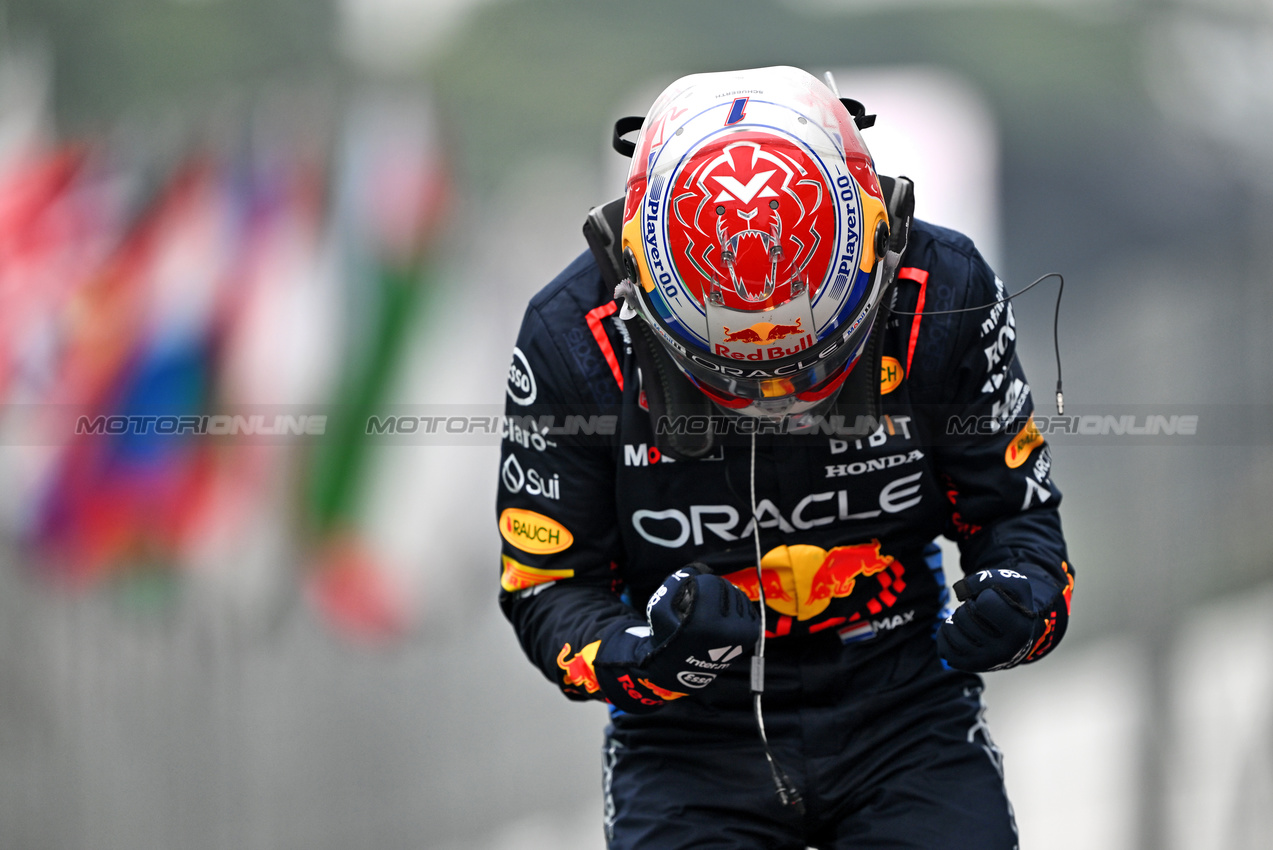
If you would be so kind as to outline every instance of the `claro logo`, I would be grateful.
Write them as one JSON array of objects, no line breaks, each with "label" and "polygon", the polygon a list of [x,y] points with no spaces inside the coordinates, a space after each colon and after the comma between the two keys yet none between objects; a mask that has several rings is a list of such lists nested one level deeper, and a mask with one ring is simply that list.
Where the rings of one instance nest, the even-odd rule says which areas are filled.
[{"label": "claro logo", "polygon": [[552,519],[536,512],[515,508],[507,508],[501,514],[499,520],[500,533],[507,542],[520,550],[533,554],[549,554],[563,551],[573,545],[573,536],[564,526]]}]

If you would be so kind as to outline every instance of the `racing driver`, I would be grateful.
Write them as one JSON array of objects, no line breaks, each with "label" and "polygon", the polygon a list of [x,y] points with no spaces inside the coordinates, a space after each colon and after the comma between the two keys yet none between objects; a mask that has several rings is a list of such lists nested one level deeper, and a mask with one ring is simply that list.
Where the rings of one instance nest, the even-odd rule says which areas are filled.
[{"label": "racing driver", "polygon": [[[1033,398],[1015,354],[1015,320],[1005,289],[966,236],[913,219],[911,182],[877,175],[860,131],[875,118],[802,70],[773,67],[684,77],[662,92],[645,118],[617,122],[614,147],[632,157],[625,197],[591,212],[584,227],[590,247],[529,302],[510,365],[497,511],[503,544],[500,602],[528,657],[568,698],[610,703],[603,762],[604,828],[610,848],[1014,848],[1018,841],[999,756],[983,721],[981,673],[1039,660],[1065,633],[1073,581],[1061,528],[1049,449],[1033,421]],[[957,541],[964,577],[952,588],[961,604],[951,612],[936,536]]]}]

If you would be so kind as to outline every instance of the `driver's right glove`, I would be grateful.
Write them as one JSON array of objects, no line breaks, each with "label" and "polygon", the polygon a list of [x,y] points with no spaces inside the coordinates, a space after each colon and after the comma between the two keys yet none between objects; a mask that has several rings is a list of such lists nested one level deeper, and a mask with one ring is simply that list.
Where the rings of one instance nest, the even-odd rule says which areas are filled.
[{"label": "driver's right glove", "polygon": [[632,621],[616,624],[603,636],[595,658],[595,672],[602,691],[612,704],[626,712],[641,713],[655,710],[670,701],[708,689],[722,672],[748,662],[759,636],[759,615],[746,595],[727,580],[701,571],[692,564],[671,574],[651,596],[647,604],[645,625]]}]

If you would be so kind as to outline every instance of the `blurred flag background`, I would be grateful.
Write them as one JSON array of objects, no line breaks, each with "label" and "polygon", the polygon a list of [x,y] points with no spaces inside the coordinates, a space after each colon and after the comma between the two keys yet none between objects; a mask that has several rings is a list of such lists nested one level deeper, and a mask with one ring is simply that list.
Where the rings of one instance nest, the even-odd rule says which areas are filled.
[{"label": "blurred flag background", "polygon": [[[498,431],[450,432],[451,416],[499,416],[511,346],[527,299],[585,247],[579,228],[589,207],[620,195],[627,164],[607,144],[614,119],[644,112],[661,87],[684,73],[779,63],[833,73],[840,89],[880,117],[865,135],[881,172],[915,178],[919,216],[969,232],[1014,291],[1048,270],[1067,276],[1060,331],[1070,406],[1106,427],[1053,440],[1078,587],[1069,638],[1044,665],[988,676],[988,708],[1026,848],[1266,848],[1273,817],[1273,336],[1273,10],[1249,0],[712,0],[626,4],[580,0],[0,0],[0,848],[601,848],[601,706],[568,704],[527,664],[495,606]],[[1040,288],[1015,303],[1039,411],[1052,414],[1051,296]],[[1138,440],[1117,417],[1198,416],[1197,434]],[[398,435],[369,434],[367,422],[394,418]]]}]

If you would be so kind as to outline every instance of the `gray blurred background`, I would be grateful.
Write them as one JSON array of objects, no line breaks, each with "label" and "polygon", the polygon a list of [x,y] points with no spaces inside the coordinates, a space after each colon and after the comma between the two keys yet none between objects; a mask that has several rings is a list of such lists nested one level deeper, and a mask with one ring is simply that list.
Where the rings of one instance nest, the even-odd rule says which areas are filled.
[{"label": "gray blurred background", "polygon": [[[919,214],[969,231],[1014,291],[1048,270],[1066,275],[1060,327],[1068,413],[1199,416],[1196,436],[1056,438],[1053,453],[1077,584],[1068,639],[1044,664],[988,677],[988,718],[1005,758],[1024,848],[1268,848],[1273,825],[1273,280],[1273,6],[1258,0],[907,0],[649,0],[0,0],[0,596],[0,848],[601,848],[601,706],[569,704],[527,664],[497,609],[496,439],[368,441],[356,425],[369,411],[499,410],[508,356],[526,299],[585,247],[579,229],[587,208],[621,194],[625,163],[607,145],[614,119],[643,112],[659,89],[681,74],[779,63],[835,73],[843,95],[862,98],[880,122],[864,135],[883,171],[916,175]],[[76,439],[62,411],[239,411],[329,414],[323,439]],[[1020,351],[1041,413],[1052,414],[1052,288],[1019,299]]]}]

